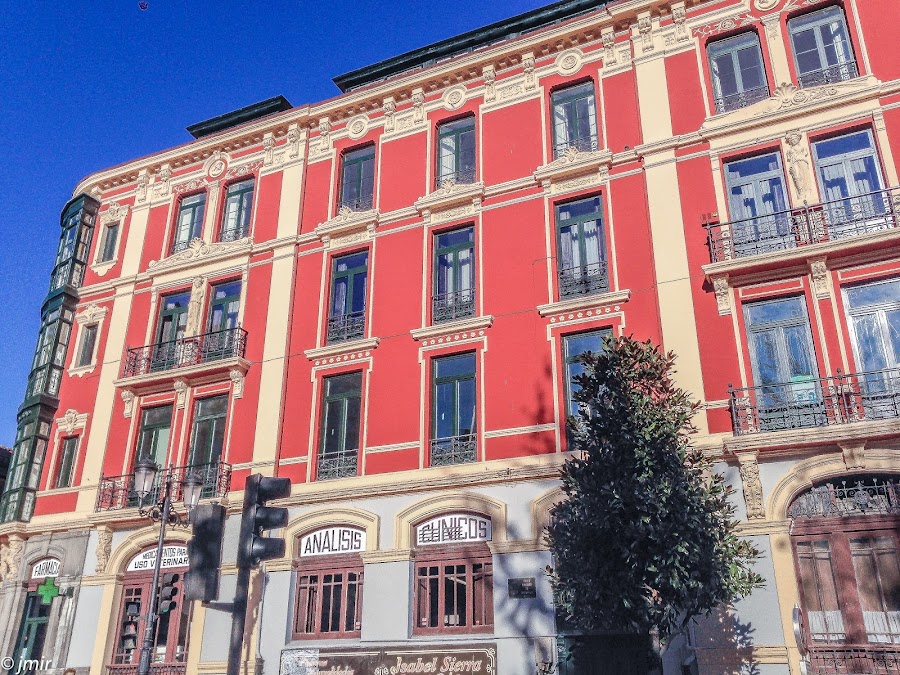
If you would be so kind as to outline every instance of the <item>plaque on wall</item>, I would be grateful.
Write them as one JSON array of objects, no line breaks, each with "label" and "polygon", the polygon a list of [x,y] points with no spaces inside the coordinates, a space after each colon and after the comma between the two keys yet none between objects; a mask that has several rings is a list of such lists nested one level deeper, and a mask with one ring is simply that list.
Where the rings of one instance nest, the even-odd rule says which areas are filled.
[{"label": "plaque on wall", "polygon": [[397,675],[403,673],[429,673],[438,675],[460,673],[479,675],[497,675],[496,643],[479,645],[439,646],[432,648],[422,647],[357,650],[317,649],[286,649],[281,653],[280,675],[318,675],[332,672],[347,675]]},{"label": "plaque on wall", "polygon": [[508,578],[508,594],[511,599],[519,599],[536,598],[536,580],[533,576],[526,578]]}]

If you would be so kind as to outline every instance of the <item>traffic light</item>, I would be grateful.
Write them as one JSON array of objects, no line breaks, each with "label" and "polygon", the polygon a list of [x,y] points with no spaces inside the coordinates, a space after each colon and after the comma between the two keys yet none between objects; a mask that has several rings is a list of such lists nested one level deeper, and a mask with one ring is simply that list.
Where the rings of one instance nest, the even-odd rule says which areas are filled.
[{"label": "traffic light", "polygon": [[222,505],[211,504],[195,506],[190,515],[193,537],[187,544],[189,565],[184,581],[185,597],[190,600],[199,600],[203,602],[215,601],[218,597],[223,536],[226,510]]},{"label": "traffic light", "polygon": [[165,573],[162,578],[162,585],[159,592],[159,597],[157,614],[161,615],[169,612],[175,608],[177,603],[174,599],[180,590],[175,586],[180,579],[180,575],[176,573]]},{"label": "traffic light", "polygon": [[267,501],[288,497],[291,490],[290,478],[263,477],[260,473],[248,477],[245,487],[245,493],[237,560],[238,567],[250,568],[265,560],[283,557],[287,548],[283,538],[260,536],[264,530],[284,527],[288,520],[288,512],[286,508],[265,506]]}]

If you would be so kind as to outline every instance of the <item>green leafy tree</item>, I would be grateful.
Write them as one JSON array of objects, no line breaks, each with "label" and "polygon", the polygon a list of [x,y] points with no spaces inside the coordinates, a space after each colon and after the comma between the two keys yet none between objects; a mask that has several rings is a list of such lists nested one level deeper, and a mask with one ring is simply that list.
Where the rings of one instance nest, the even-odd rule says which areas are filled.
[{"label": "green leafy tree", "polygon": [[691,420],[698,406],[671,379],[675,355],[663,355],[653,344],[624,337],[606,340],[604,352],[584,354],[585,373],[575,377],[580,413],[568,420],[575,453],[562,468],[562,485],[568,499],[553,507],[548,539],[556,563],[551,575],[559,606],[568,624],[579,631],[656,634],[663,640],[682,629],[693,618],[750,593],[763,579],[751,569],[758,552],[735,534],[736,523],[723,478],[712,470],[711,460],[690,446]]}]

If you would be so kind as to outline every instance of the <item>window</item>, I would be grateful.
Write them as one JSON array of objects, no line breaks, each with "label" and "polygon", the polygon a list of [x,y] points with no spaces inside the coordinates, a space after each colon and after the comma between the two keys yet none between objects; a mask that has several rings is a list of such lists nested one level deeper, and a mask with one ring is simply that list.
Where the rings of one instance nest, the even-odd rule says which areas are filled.
[{"label": "window", "polygon": [[363,565],[359,555],[349,556],[325,557],[319,560],[304,558],[297,579],[297,590],[293,639],[316,638],[343,638],[360,637],[363,578]]},{"label": "window", "polygon": [[181,342],[187,328],[188,310],[191,296],[190,292],[186,292],[162,297],[157,325],[156,341],[152,348],[150,370],[164,370],[178,366],[193,356],[192,349],[193,345],[185,345]]},{"label": "window", "polygon": [[579,411],[579,405],[574,398],[574,394],[581,388],[574,380],[574,376],[584,374],[585,369],[580,360],[581,355],[588,352],[597,353],[604,349],[603,340],[611,336],[611,329],[603,329],[594,331],[565,336],[563,340],[564,356],[566,367],[566,402],[568,415],[577,415]]},{"label": "window", "polygon": [[332,276],[331,309],[328,323],[327,342],[331,343],[363,337],[365,331],[365,313],[367,289],[367,273],[368,251],[338,257],[334,259]]},{"label": "window", "polygon": [[858,71],[849,37],[844,13],[840,7],[833,6],[791,19],[788,24],[796,68],[800,87],[807,87],[848,80],[858,76]]},{"label": "window", "polygon": [[713,84],[716,112],[721,113],[745,107],[769,97],[769,90],[762,58],[758,35],[752,31],[736,36],[708,44],[708,54]]},{"label": "window", "polygon": [[356,372],[324,378],[324,396],[322,408],[322,436],[317,466],[317,478],[328,479],[356,476],[358,472],[358,460],[360,441],[360,427],[362,372]]},{"label": "window", "polygon": [[94,352],[98,330],[98,324],[88,324],[81,327],[80,333],[81,337],[76,363],[76,367],[85,367],[91,365],[94,359]]},{"label": "window", "polygon": [[67,437],[62,440],[61,449],[58,460],[53,485],[54,488],[60,488],[69,487],[73,484],[75,463],[77,454],[78,441],[78,437]]},{"label": "window", "polygon": [[251,216],[255,182],[254,177],[230,184],[227,189],[219,240],[225,242],[235,241],[248,236]]},{"label": "window", "polygon": [[735,256],[739,257],[795,247],[796,243],[785,193],[785,180],[779,153],[771,153],[766,155],[733,161],[724,164],[731,216],[730,231]]},{"label": "window", "polygon": [[225,435],[225,425],[229,396],[225,394],[213,397],[196,400],[194,410],[194,419],[191,446],[188,463],[192,466],[200,466],[218,463],[222,459]]},{"label": "window", "polygon": [[435,235],[435,265],[434,292],[432,304],[432,322],[438,323],[475,315],[474,272],[474,227],[469,227]]},{"label": "window", "polygon": [[867,536],[850,539],[850,552],[856,579],[865,630],[869,642],[883,644],[900,644],[900,580],[900,559],[896,540],[894,536]]},{"label": "window", "polygon": [[433,413],[431,451],[431,466],[438,466],[476,461],[476,403],[475,352],[433,359]]},{"label": "window", "polygon": [[601,200],[599,196],[556,206],[556,214],[558,238],[558,263],[559,293],[562,298],[609,291],[605,249],[605,234],[601,213]]},{"label": "window", "polygon": [[[144,603],[148,602],[151,593],[152,575],[146,575],[146,579],[132,577],[123,588],[117,635],[113,659],[113,665],[130,664],[137,664],[140,656],[140,645],[143,637],[146,609]],[[154,642],[154,650],[151,655],[152,664],[184,664],[187,658],[188,640],[190,630],[192,602],[183,600],[183,581],[179,580],[175,585],[178,590],[176,606],[172,611],[161,613],[158,620]]]},{"label": "window", "polygon": [[205,193],[183,198],[180,203],[177,217],[175,235],[172,247],[172,254],[185,249],[194,238],[200,238],[202,234],[206,197]]},{"label": "window", "polygon": [[462,119],[444,123],[438,126],[437,165],[436,183],[438,187],[446,181],[469,184],[475,181],[475,118],[470,116]]},{"label": "window", "polygon": [[141,459],[148,458],[155,462],[160,468],[166,466],[166,460],[169,441],[173,410],[173,406],[171,404],[151,408],[147,408],[142,411],[141,421],[135,462]]},{"label": "window", "polygon": [[829,541],[824,540],[798,542],[796,547],[801,584],[803,591],[809,632],[812,641],[843,642],[845,638],[844,624],[840,607]]},{"label": "window", "polygon": [[118,221],[105,226],[102,236],[99,255],[97,261],[99,263],[108,262],[115,259],[120,225]]},{"label": "window", "polygon": [[551,99],[554,137],[554,157],[560,157],[571,147],[583,152],[598,150],[598,144],[594,84],[590,81],[553,92]]},{"label": "window", "polygon": [[374,144],[365,147],[345,152],[342,158],[342,166],[340,198],[340,207],[345,207],[355,211],[363,211],[373,208],[375,149]]},{"label": "window", "polygon": [[[415,615],[414,632],[421,634],[433,633],[437,634],[490,632],[493,627],[493,584],[492,563],[489,551],[473,552],[458,559],[437,560],[432,562],[416,562]],[[453,555],[462,553],[458,550]]]},{"label": "window", "polygon": [[[23,661],[43,658],[44,644],[47,632],[51,607],[51,602],[44,603],[41,594],[34,592],[29,592],[26,596],[22,619],[13,654],[13,663],[22,665]],[[10,672],[14,672],[11,667]]]},{"label": "window", "polygon": [[243,340],[243,334],[238,323],[242,285],[239,280],[214,285],[211,290],[210,304],[208,313],[207,332],[203,340],[200,360],[204,362],[240,355],[240,350]]}]

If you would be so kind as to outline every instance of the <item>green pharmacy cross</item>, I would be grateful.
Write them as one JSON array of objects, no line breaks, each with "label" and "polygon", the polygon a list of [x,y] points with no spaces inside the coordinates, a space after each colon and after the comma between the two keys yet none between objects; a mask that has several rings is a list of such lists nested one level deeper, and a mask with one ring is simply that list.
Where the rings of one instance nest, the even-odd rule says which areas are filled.
[{"label": "green pharmacy cross", "polygon": [[56,579],[53,577],[47,577],[44,581],[37,589],[37,593],[42,597],[42,604],[47,605],[51,603],[53,599],[61,593],[56,583]]}]

